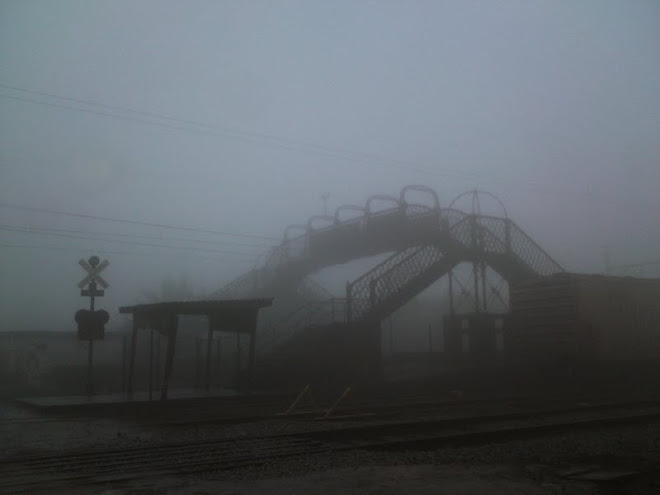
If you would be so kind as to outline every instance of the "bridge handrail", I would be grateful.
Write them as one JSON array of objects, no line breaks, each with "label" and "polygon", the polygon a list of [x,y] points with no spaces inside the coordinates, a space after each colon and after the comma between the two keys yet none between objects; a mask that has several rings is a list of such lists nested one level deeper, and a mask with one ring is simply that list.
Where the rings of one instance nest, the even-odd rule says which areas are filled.
[{"label": "bridge handrail", "polygon": [[439,199],[435,190],[427,186],[419,185],[409,185],[403,187],[400,193],[400,204],[404,205],[407,204],[405,197],[405,193],[410,190],[425,192],[431,194],[433,199],[434,203],[433,209],[438,210],[440,209]]},{"label": "bridge handrail", "polygon": [[[549,274],[563,271],[560,265],[517,225],[509,219],[505,210],[505,217],[501,217],[476,213],[469,214],[452,207],[453,203],[447,208],[440,208],[438,199],[433,190],[424,186],[406,186],[401,191],[399,198],[387,195],[376,195],[368,198],[364,207],[349,205],[340,206],[335,212],[334,216],[317,216],[310,219],[307,225],[290,226],[286,229],[283,241],[271,250],[263,265],[234,280],[213,294],[235,293],[239,295],[249,294],[251,290],[260,290],[274,281],[278,274],[286,271],[286,265],[291,262],[297,262],[314,254],[310,252],[310,240],[318,236],[326,235],[330,232],[358,224],[368,232],[371,224],[391,216],[392,226],[398,225],[399,217],[401,222],[422,222],[425,217],[437,215],[440,229],[449,233],[449,238],[459,243],[460,248],[473,249],[475,245],[475,234],[481,236],[484,249],[502,250],[513,257],[517,263],[528,266],[532,270],[541,274]],[[406,191],[417,190],[433,194],[433,206],[405,202]],[[339,211],[350,209],[363,212],[361,216],[343,220],[339,220]],[[378,200],[383,200],[396,204],[393,207],[372,211],[372,203]],[[329,221],[330,225],[315,229],[309,229],[313,220],[321,217]],[[289,238],[289,231],[294,228],[299,228],[304,231],[295,237]],[[479,225],[477,232],[472,229],[471,220]]]},{"label": "bridge handrail", "polygon": [[[536,257],[538,262],[539,270],[538,270],[541,275],[551,275],[555,273],[559,273],[564,272],[564,269],[542,248],[523,230],[514,222],[509,220],[511,228],[511,238],[512,250],[516,236],[520,236],[521,242],[529,246],[533,246],[533,250],[528,250],[524,253],[527,254],[533,252],[537,255]],[[523,253],[516,253],[521,259],[531,265],[531,258],[528,262],[523,256]],[[525,257],[528,259],[531,257],[527,256]],[[538,258],[542,256],[542,260]]]},{"label": "bridge handrail", "polygon": [[[381,305],[385,300],[399,294],[422,276],[427,270],[441,261],[448,259],[440,248],[434,244],[413,247],[396,253],[359,278],[354,284],[347,287],[348,320],[354,320],[362,318],[368,313]],[[363,296],[356,302],[352,301],[355,296]]]},{"label": "bridge handrail", "polygon": [[370,306],[374,301],[372,301],[373,294],[372,293],[372,284],[377,284],[386,274],[390,274],[399,267],[404,266],[409,260],[414,259],[417,254],[431,246],[428,245],[424,246],[417,246],[406,249],[389,257],[353,281],[348,283],[346,290],[349,315],[348,319],[354,319],[356,315],[360,314],[359,308],[366,305],[363,303],[361,304],[357,301],[367,301],[366,306]]}]

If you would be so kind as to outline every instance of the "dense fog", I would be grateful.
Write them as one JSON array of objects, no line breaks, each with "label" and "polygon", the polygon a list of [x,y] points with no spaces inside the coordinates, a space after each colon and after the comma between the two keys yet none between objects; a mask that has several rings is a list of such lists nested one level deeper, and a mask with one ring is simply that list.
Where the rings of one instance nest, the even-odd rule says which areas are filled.
[{"label": "dense fog", "polygon": [[[262,262],[269,248],[280,243],[285,228],[347,204],[362,205],[373,194],[397,195],[405,184],[423,184],[436,190],[443,208],[465,190],[480,188],[500,197],[512,219],[568,271],[616,272],[618,265],[645,264],[623,274],[658,276],[660,242],[658,185],[660,181],[660,6],[656,1],[505,2],[269,2],[62,1],[0,2],[0,330],[74,330],[73,313],[88,304],[76,285],[85,275],[77,261],[94,254],[111,262],[103,274],[110,286],[96,304],[111,314],[110,328],[120,328],[125,320],[116,313],[119,305],[175,298],[203,298]],[[346,282],[359,276],[374,259],[324,269],[314,277],[339,298]],[[498,202],[483,201],[482,212],[502,215]]]}]

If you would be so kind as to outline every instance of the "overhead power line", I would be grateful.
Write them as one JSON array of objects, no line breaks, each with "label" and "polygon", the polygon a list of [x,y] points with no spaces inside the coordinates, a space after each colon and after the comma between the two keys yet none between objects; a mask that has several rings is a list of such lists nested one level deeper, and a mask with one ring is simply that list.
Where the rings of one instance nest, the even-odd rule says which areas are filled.
[{"label": "overhead power line", "polygon": [[213,249],[208,249],[196,247],[175,246],[151,243],[114,239],[85,236],[51,232],[41,232],[34,230],[15,228],[0,227],[0,231],[12,232],[43,236],[48,236],[83,240],[109,242],[148,247],[152,247],[170,249],[189,252],[199,252],[214,253],[235,256],[244,256],[254,258],[254,255],[244,252],[229,251]]},{"label": "overhead power line", "polygon": [[[142,111],[119,105],[110,105],[105,103],[55,94],[51,92],[38,91],[0,82],[0,88],[3,88],[24,93],[95,107],[136,115],[169,122],[173,122],[223,133],[233,136],[271,141],[282,145],[307,148],[321,152],[335,154],[339,153],[361,158],[381,161],[390,159],[377,155],[344,148],[326,146],[301,140],[296,140],[272,134],[250,131],[228,126],[220,126],[195,120],[182,118],[155,112]],[[28,102],[50,104],[37,100],[21,99],[10,95],[0,95],[1,96]],[[74,110],[79,107],[62,107]],[[144,121],[144,123],[155,123],[152,121]]]},{"label": "overhead power line", "polygon": [[[19,249],[28,249],[54,251],[72,252],[83,253],[87,253],[91,250],[79,248],[72,246],[67,247],[61,246],[40,245],[10,244],[0,243],[0,248]],[[121,251],[102,249],[95,249],[96,254],[109,255],[109,254],[120,255],[150,257],[171,257],[180,256],[175,253],[157,252],[149,253],[133,251]],[[226,264],[228,259],[218,256],[195,256],[195,261],[200,260],[206,260]],[[246,258],[245,260],[235,260],[238,262],[250,263],[251,261]]]},{"label": "overhead power line", "polygon": [[[403,169],[434,176],[458,178],[472,180],[483,180],[484,175],[467,174],[461,170],[454,170],[444,167],[442,171],[429,169],[416,164],[375,154],[335,147],[326,146],[264,133],[252,132],[230,127],[224,127],[187,119],[183,119],[153,112],[148,112],[132,109],[124,106],[112,105],[45,92],[32,90],[0,82],[0,87],[16,91],[112,111],[121,113],[111,113],[93,108],[82,108],[65,104],[11,95],[0,94],[0,98],[5,98],[18,101],[119,119],[199,134],[222,135],[261,145],[332,158],[336,158],[373,167],[394,169],[399,171]],[[493,180],[510,182],[510,179],[488,176]],[[529,183],[533,187],[545,187],[545,185]]]},{"label": "overhead power line", "polygon": [[0,207],[18,210],[44,213],[97,220],[102,221],[139,225],[166,229],[205,233],[208,234],[229,236],[274,241],[279,241],[282,239],[273,237],[261,235],[212,230],[200,228],[180,226],[150,222],[127,219],[122,219],[111,217],[92,215],[63,211],[45,208],[32,207],[2,202],[0,202]]},{"label": "overhead power line", "polygon": [[[473,181],[482,181],[486,177],[492,180],[510,183],[510,179],[484,174],[468,174],[463,171],[449,169],[445,167],[441,170],[434,170],[415,164],[378,155],[308,143],[271,135],[221,128],[207,124],[164,116],[157,114],[108,105],[89,102],[84,104],[126,113],[122,115],[92,108],[83,108],[60,103],[39,100],[0,93],[0,97],[17,101],[118,119],[198,134],[230,137],[254,144],[308,154],[338,159],[374,168],[395,170],[400,172],[406,170],[437,177],[451,177]],[[50,93],[43,93],[51,97],[81,103],[85,101],[67,97],[57,96]],[[531,187],[545,187],[545,185],[529,183]],[[18,89],[30,93],[42,94],[41,92]],[[161,120],[147,120],[147,116]]]},{"label": "overhead power line", "polygon": [[[292,151],[318,155],[330,158],[335,158],[366,165],[376,165],[380,167],[401,168],[406,168],[435,175],[448,176],[453,174],[446,172],[440,173],[402,163],[397,165],[387,163],[389,159],[374,157],[357,152],[353,152],[333,150],[322,146],[302,143],[294,144],[288,144],[293,142],[285,139],[241,131],[232,131],[214,128],[203,124],[187,124],[177,125],[167,121],[149,120],[139,116],[142,112],[133,111],[138,116],[112,113],[92,108],[84,108],[53,102],[44,101],[5,94],[0,94],[0,98],[10,99],[17,101],[90,114],[128,121],[197,134],[230,137],[254,144],[261,145]],[[352,157],[349,153],[355,153]]]},{"label": "overhead power line", "polygon": [[[660,210],[658,206],[643,201],[618,198],[589,191],[583,191],[529,181],[521,181],[514,178],[499,176],[481,172],[473,175],[462,170],[444,168],[440,170],[431,169],[406,161],[398,160],[376,154],[317,144],[270,134],[248,131],[232,127],[214,125],[189,119],[185,119],[155,112],[142,111],[119,105],[114,105],[47,92],[34,90],[0,82],[0,88],[46,98],[59,100],[68,104],[4,94],[0,94],[0,98],[4,98],[24,102],[130,121],[199,134],[227,136],[256,144],[343,160],[373,167],[394,169],[398,171],[407,170],[431,176],[459,178],[465,180],[482,182],[486,179],[497,182],[509,184],[514,183],[547,195],[613,203],[623,203]],[[88,107],[73,106],[71,103]]]},{"label": "overhead power line", "polygon": [[143,239],[161,241],[188,242],[215,245],[227,245],[241,247],[265,249],[272,246],[272,243],[266,244],[264,241],[257,244],[237,242],[222,240],[207,240],[192,238],[155,236],[112,232],[93,232],[81,230],[69,229],[62,229],[39,227],[28,225],[22,225],[0,224],[0,230],[7,229],[11,230],[32,231],[44,233],[60,233],[90,235],[98,235],[102,236]]}]

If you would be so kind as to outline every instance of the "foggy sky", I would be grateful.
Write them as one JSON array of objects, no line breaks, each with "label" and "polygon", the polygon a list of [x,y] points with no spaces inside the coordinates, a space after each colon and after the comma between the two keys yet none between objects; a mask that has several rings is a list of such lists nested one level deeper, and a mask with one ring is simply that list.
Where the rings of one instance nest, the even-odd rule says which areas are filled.
[{"label": "foggy sky", "polygon": [[[4,1],[0,5],[0,203],[278,238],[286,226],[323,212],[322,194],[327,193],[330,211],[343,203],[361,204],[373,193],[397,194],[406,183],[433,186],[444,206],[466,189],[480,187],[502,198],[512,218],[561,264],[572,271],[603,271],[603,246],[608,246],[612,264],[660,260],[660,198],[660,3],[653,1],[353,2],[67,1]],[[105,274],[112,287],[100,304],[114,315],[117,305],[136,303],[142,290],[152,290],[166,277],[184,276],[201,292],[215,290],[252,266],[271,240],[203,234],[0,208],[1,226],[62,229],[79,238],[121,233],[123,241],[217,250],[212,252],[0,231],[0,329],[71,329],[73,312],[86,304],[75,285],[84,275],[76,260],[95,254],[112,261]],[[131,113],[21,91],[42,92],[136,111]],[[326,277],[336,283],[346,277],[340,266]],[[134,112],[154,113],[178,120],[162,120]],[[52,104],[98,112],[102,115],[58,107]],[[207,242],[174,241],[173,237]],[[208,124],[201,128],[181,121]]]}]

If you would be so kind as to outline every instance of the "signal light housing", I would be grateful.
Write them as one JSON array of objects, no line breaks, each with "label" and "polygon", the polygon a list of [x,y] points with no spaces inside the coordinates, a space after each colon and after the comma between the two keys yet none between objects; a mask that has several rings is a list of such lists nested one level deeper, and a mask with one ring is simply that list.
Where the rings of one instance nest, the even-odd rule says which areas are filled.
[{"label": "signal light housing", "polygon": [[82,309],[76,312],[74,318],[78,326],[78,340],[103,340],[105,332],[105,325],[109,320],[109,315],[107,311],[103,310],[98,310],[94,311]]}]

